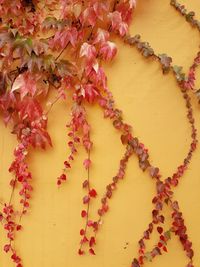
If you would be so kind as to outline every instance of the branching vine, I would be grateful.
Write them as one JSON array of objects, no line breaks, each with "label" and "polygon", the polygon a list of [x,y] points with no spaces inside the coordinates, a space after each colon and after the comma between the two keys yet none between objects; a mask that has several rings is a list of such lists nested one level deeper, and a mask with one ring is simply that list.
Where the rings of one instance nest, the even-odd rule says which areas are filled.
[{"label": "branching vine", "polygon": [[[139,241],[138,257],[133,258],[131,267],[142,267],[144,263],[167,251],[167,245],[173,233],[178,236],[188,259],[187,267],[194,267],[193,260],[194,253],[184,220],[177,201],[174,197],[173,189],[178,186],[180,180],[189,166],[193,154],[197,146],[197,133],[189,91],[193,91],[200,101],[200,90],[195,89],[196,70],[200,62],[200,51],[195,57],[187,75],[183,71],[182,67],[173,65],[173,59],[165,53],[157,55],[148,42],[142,42],[140,34],[132,37],[128,34],[128,30],[136,4],[135,0],[94,1],[36,0],[29,1],[15,0],[1,0],[0,5],[0,109],[3,116],[4,122],[12,126],[12,133],[16,135],[18,144],[14,151],[14,159],[9,169],[14,178],[10,181],[11,191],[9,201],[2,203],[2,211],[0,215],[0,221],[7,234],[8,241],[4,247],[4,251],[10,254],[11,258],[17,267],[23,267],[23,262],[14,247],[15,234],[22,229],[21,220],[23,215],[27,213],[30,203],[32,187],[31,182],[33,178],[28,166],[27,156],[30,152],[31,147],[44,149],[48,146],[52,146],[52,142],[47,130],[48,116],[55,104],[70,97],[72,104],[70,121],[67,125],[69,139],[68,144],[70,154],[65,158],[63,170],[57,179],[57,187],[69,179],[73,161],[78,151],[78,147],[82,145],[87,153],[83,164],[87,172],[87,177],[82,186],[85,191],[83,199],[84,208],[81,212],[81,217],[86,221],[80,232],[81,239],[78,254],[83,255],[86,251],[87,246],[90,254],[95,255],[95,246],[102,219],[109,209],[109,200],[114,194],[120,180],[125,178],[128,161],[133,154],[137,156],[141,170],[148,172],[155,183],[156,192],[152,201],[153,205],[152,218]],[[132,132],[132,126],[123,121],[123,112],[116,107],[114,98],[107,85],[107,79],[102,62],[113,60],[117,53],[117,46],[111,39],[117,35],[122,41],[137,49],[144,57],[153,59],[161,64],[163,74],[173,73],[186,105],[186,116],[191,129],[191,142],[186,156],[171,176],[163,180],[159,168],[151,165],[150,154],[147,148]],[[90,214],[91,202],[97,195],[96,189],[92,186],[90,171],[92,164],[91,158],[93,146],[91,139],[91,128],[85,107],[86,103],[91,105],[97,103],[103,112],[105,118],[110,119],[113,127],[119,131],[122,144],[126,147],[124,154],[119,163],[118,171],[106,188],[101,200],[101,204],[97,211],[97,220],[92,219]],[[174,0],[169,3],[194,27],[200,31],[200,22],[196,19],[194,11],[188,12],[185,7]],[[159,239],[150,251],[146,251],[146,242],[155,230]],[[165,229],[164,204],[171,210],[171,229]],[[21,210],[15,209],[13,203],[13,193],[19,189]],[[49,91],[55,91],[56,95],[54,100],[48,104],[48,108],[43,108],[42,101],[47,101]],[[71,91],[71,96],[67,96],[66,91]],[[92,228],[92,235],[88,234]]]}]

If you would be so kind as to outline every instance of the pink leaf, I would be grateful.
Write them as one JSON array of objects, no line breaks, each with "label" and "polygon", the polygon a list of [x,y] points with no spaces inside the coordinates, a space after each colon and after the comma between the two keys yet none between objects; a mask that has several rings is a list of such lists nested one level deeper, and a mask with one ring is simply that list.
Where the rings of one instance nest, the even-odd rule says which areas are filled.
[{"label": "pink leaf", "polygon": [[124,22],[121,22],[119,25],[119,32],[122,37],[126,35],[128,31],[128,24]]},{"label": "pink leaf", "polygon": [[135,8],[136,6],[136,0],[129,0],[130,9],[131,8]]},{"label": "pink leaf", "polygon": [[68,28],[66,29],[57,31],[53,39],[49,41],[49,45],[53,50],[53,48],[57,50],[62,49],[64,49],[67,45],[70,42],[73,47],[75,47],[76,43],[77,43],[78,33],[76,28],[74,27],[73,27],[69,29]]},{"label": "pink leaf", "polygon": [[85,42],[85,43],[82,44],[80,51],[80,57],[85,57],[89,60],[91,60],[95,58],[96,56],[96,51],[95,47]]},{"label": "pink leaf", "polygon": [[92,84],[86,84],[82,86],[81,92],[83,96],[89,103],[93,103],[95,100],[99,95],[99,94],[96,87]]},{"label": "pink leaf", "polygon": [[97,18],[97,16],[95,12],[93,7],[90,7],[86,8],[82,14],[81,13],[80,20],[83,26],[85,24],[89,26],[90,24],[93,27],[95,25]]},{"label": "pink leaf", "polygon": [[104,30],[100,28],[98,28],[95,38],[93,42],[93,44],[102,43],[106,43],[104,42],[108,41],[110,35],[109,32]]},{"label": "pink leaf", "polygon": [[91,165],[91,160],[89,159],[85,159],[87,160],[84,160],[83,164],[86,169],[90,169],[89,168]]},{"label": "pink leaf", "polygon": [[111,22],[112,30],[117,30],[119,26],[119,25],[122,21],[122,18],[120,12],[116,11],[113,12],[108,14],[108,18],[109,18]]},{"label": "pink leaf", "polygon": [[90,220],[89,220],[87,225],[90,227],[94,225],[93,224],[94,222]]},{"label": "pink leaf", "polygon": [[115,44],[112,42],[108,41],[104,43],[103,44],[100,49],[99,52],[100,56],[105,60],[108,61],[113,59],[117,52],[117,48]]},{"label": "pink leaf", "polygon": [[84,187],[82,188],[87,188],[89,184],[88,180],[85,180],[82,185]]},{"label": "pink leaf", "polygon": [[24,73],[19,75],[15,80],[12,87],[11,92],[17,91],[17,89],[20,93],[22,100],[27,94],[31,94],[29,95],[33,96],[35,95],[37,90],[36,83],[36,77],[33,76],[35,75],[28,73],[30,72],[26,72]]},{"label": "pink leaf", "polygon": [[90,199],[90,197],[88,196],[84,196],[83,199],[83,204],[85,204],[89,203]]}]

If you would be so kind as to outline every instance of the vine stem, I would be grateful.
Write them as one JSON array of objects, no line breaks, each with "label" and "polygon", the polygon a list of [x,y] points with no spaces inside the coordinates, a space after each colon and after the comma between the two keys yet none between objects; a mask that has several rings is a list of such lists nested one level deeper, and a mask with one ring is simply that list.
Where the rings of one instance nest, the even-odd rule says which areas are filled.
[{"label": "vine stem", "polygon": [[[111,181],[111,185],[114,182],[115,186],[117,185],[120,180],[124,179],[124,178],[126,174],[126,169],[128,162],[130,158],[133,154],[133,152],[132,148],[128,145],[127,144],[126,150],[121,160],[120,159],[120,164],[123,160],[125,163],[125,165],[123,171],[124,171],[124,175],[119,179],[118,178],[116,182],[113,181]],[[94,236],[95,240],[96,240],[97,233],[103,216],[105,214],[100,215],[100,213],[97,221],[97,228],[96,228]],[[106,194],[107,190],[106,192],[105,190],[104,197],[106,197],[106,205],[109,199],[108,197],[107,199]],[[118,172],[117,175],[115,177],[119,176],[118,175]],[[120,167],[119,165],[119,169],[120,171]]]},{"label": "vine stem", "polygon": [[[22,218],[23,214],[24,216],[25,206],[23,205],[22,211],[21,211],[19,219],[19,224],[21,222]],[[24,199],[25,203],[27,200],[26,196]],[[26,195],[26,191],[25,189],[25,193]]]},{"label": "vine stem", "polygon": [[57,61],[63,53],[69,44],[69,41],[61,51],[57,57],[56,56],[55,61]]},{"label": "vine stem", "polygon": [[55,99],[51,104],[49,108],[44,115],[48,115],[51,110],[53,107],[58,101],[61,97],[62,96],[59,96],[55,98]]},{"label": "vine stem", "polygon": [[[84,231],[84,236],[86,236],[88,228],[89,217],[90,207],[90,199],[88,203],[87,202],[87,206],[86,213],[87,211],[86,217],[86,221]],[[89,195],[90,189],[90,165],[87,170],[87,181],[88,185],[87,187],[88,191],[88,195]],[[88,160],[90,160],[90,148],[88,151]],[[83,245],[83,241],[82,243],[81,241],[80,250],[82,250]]]},{"label": "vine stem", "polygon": [[14,184],[13,184],[11,193],[9,201],[9,205],[11,205],[12,200],[16,186],[16,185],[17,180],[15,176]]}]

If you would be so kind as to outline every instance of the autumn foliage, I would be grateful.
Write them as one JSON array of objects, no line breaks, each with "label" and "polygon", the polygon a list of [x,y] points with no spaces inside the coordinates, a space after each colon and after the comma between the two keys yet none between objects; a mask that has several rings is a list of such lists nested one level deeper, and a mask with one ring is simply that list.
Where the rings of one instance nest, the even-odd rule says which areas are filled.
[{"label": "autumn foliage", "polygon": [[[156,55],[148,43],[142,42],[140,36],[131,37],[128,33],[129,27],[136,4],[135,0],[102,1],[94,0],[83,1],[75,0],[55,0],[0,0],[0,110],[5,124],[12,128],[12,133],[16,135],[18,144],[14,151],[14,159],[8,171],[14,175],[10,183],[12,192],[9,201],[4,203],[0,218],[7,235],[8,242],[4,247],[4,251],[10,254],[12,261],[19,267],[23,266],[22,260],[15,249],[14,244],[16,233],[22,229],[20,221],[29,208],[32,190],[31,181],[35,177],[29,170],[27,156],[30,152],[30,148],[40,148],[45,149],[52,144],[51,138],[48,132],[48,115],[53,105],[60,101],[65,101],[67,92],[71,92],[72,107],[70,120],[67,124],[69,140],[68,144],[70,152],[63,164],[63,169],[56,182],[58,187],[68,180],[74,159],[77,153],[79,144],[84,147],[87,155],[83,163],[87,173],[87,178],[82,185],[85,193],[80,214],[84,221],[84,226],[80,231],[80,246],[77,251],[81,255],[87,252],[95,256],[95,245],[102,218],[109,211],[109,200],[113,195],[121,179],[124,179],[128,160],[134,153],[138,158],[141,171],[147,171],[151,179],[155,180],[156,194],[152,201],[154,207],[152,213],[152,220],[139,241],[138,257],[132,261],[132,267],[141,267],[147,260],[152,261],[155,257],[167,251],[167,244],[173,233],[178,236],[189,259],[188,267],[193,267],[193,253],[192,244],[189,239],[183,217],[178,204],[173,195],[173,188],[177,186],[180,179],[186,171],[197,145],[196,131],[192,108],[188,90],[194,90],[195,70],[200,61],[198,55],[190,69],[189,76],[184,75],[180,67],[172,65],[172,58],[164,54]],[[108,62],[114,59],[117,53],[117,46],[113,40],[116,36],[126,43],[137,48],[142,55],[160,62],[163,73],[173,72],[186,103],[188,121],[191,127],[191,145],[188,153],[181,164],[177,168],[175,173],[163,180],[158,167],[153,166],[150,161],[149,151],[143,143],[132,134],[132,126],[124,122],[122,111],[116,108],[113,96],[108,87],[106,74],[103,68],[103,61]],[[126,148],[115,175],[106,187],[99,209],[97,210],[98,220],[91,220],[90,215],[90,204],[98,194],[97,190],[91,185],[90,176],[90,169],[92,165],[91,155],[93,144],[91,137],[91,127],[88,121],[85,107],[86,103],[91,105],[96,102],[102,110],[104,115],[121,134],[121,143]],[[172,215],[172,227],[164,230],[165,219],[162,211],[164,205],[168,205]],[[150,252],[146,251],[146,243],[154,230],[158,236],[158,241]],[[21,210],[14,210],[12,198],[14,190],[19,190]],[[46,105],[50,91],[54,91],[56,95],[55,99]],[[88,228],[92,229],[93,235],[88,235]],[[172,6],[177,1],[172,1]]]}]

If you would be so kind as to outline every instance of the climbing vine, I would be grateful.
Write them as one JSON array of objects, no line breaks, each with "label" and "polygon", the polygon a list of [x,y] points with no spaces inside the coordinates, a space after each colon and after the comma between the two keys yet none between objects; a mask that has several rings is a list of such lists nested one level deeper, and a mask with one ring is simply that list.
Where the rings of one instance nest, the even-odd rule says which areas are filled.
[{"label": "climbing vine", "polygon": [[[14,159],[8,171],[14,175],[10,182],[11,192],[9,200],[4,202],[0,215],[0,219],[7,235],[7,242],[4,247],[4,251],[9,254],[16,267],[23,267],[23,262],[14,246],[14,242],[18,231],[22,230],[21,219],[28,211],[33,188],[31,182],[34,176],[29,170],[27,158],[32,148],[40,148],[45,149],[52,144],[51,138],[48,132],[48,116],[53,106],[59,101],[65,101],[66,97],[71,97],[71,105],[70,120],[67,124],[69,153],[64,162],[64,167],[56,181],[58,187],[70,178],[70,170],[73,166],[73,162],[80,146],[84,147],[86,154],[83,164],[87,172],[87,177],[82,186],[85,191],[83,199],[83,207],[80,212],[85,224],[80,230],[81,239],[77,254],[82,255],[88,252],[95,256],[95,246],[102,218],[109,211],[109,200],[113,195],[121,179],[124,179],[129,158],[135,155],[138,159],[141,170],[148,173],[155,183],[156,193],[152,201],[153,205],[152,218],[139,241],[138,257],[133,258],[131,267],[139,267],[144,265],[145,261],[151,261],[157,256],[167,251],[167,245],[173,233],[178,236],[188,259],[187,267],[194,267],[193,262],[194,253],[184,220],[177,201],[174,197],[173,190],[178,184],[187,169],[197,145],[197,133],[189,91],[193,92],[200,100],[200,91],[195,88],[195,74],[200,61],[200,51],[196,56],[187,75],[180,66],[175,66],[171,57],[164,53],[157,55],[148,42],[143,42],[140,35],[130,37],[128,30],[136,4],[135,0],[100,1],[90,0],[86,1],[44,0],[0,0],[0,108],[5,125],[12,127],[12,133],[16,135],[18,143],[14,151]],[[187,119],[191,129],[191,141],[188,153],[172,175],[163,179],[158,167],[151,165],[149,151],[142,141],[133,135],[131,126],[124,121],[122,111],[116,107],[113,95],[107,85],[107,78],[103,68],[103,61],[108,62],[114,59],[117,53],[117,47],[113,40],[116,35],[124,43],[136,48],[144,57],[160,62],[163,74],[173,73],[185,102]],[[91,105],[97,102],[105,117],[111,121],[114,128],[120,132],[121,142],[125,150],[115,175],[107,186],[101,200],[101,204],[97,211],[98,219],[94,220],[90,217],[91,201],[95,201],[98,191],[93,187],[91,177],[93,141],[91,137],[91,128],[85,107],[86,102]],[[195,17],[195,13],[187,11],[184,6],[173,0],[169,3],[194,27],[200,30],[200,23]],[[159,238],[152,250],[146,252],[146,243],[155,230]],[[165,229],[164,204],[171,210],[171,229]],[[15,209],[13,203],[13,194],[17,189],[20,197],[20,210]],[[54,91],[56,96],[47,107],[43,104],[48,100],[50,91]]]}]

